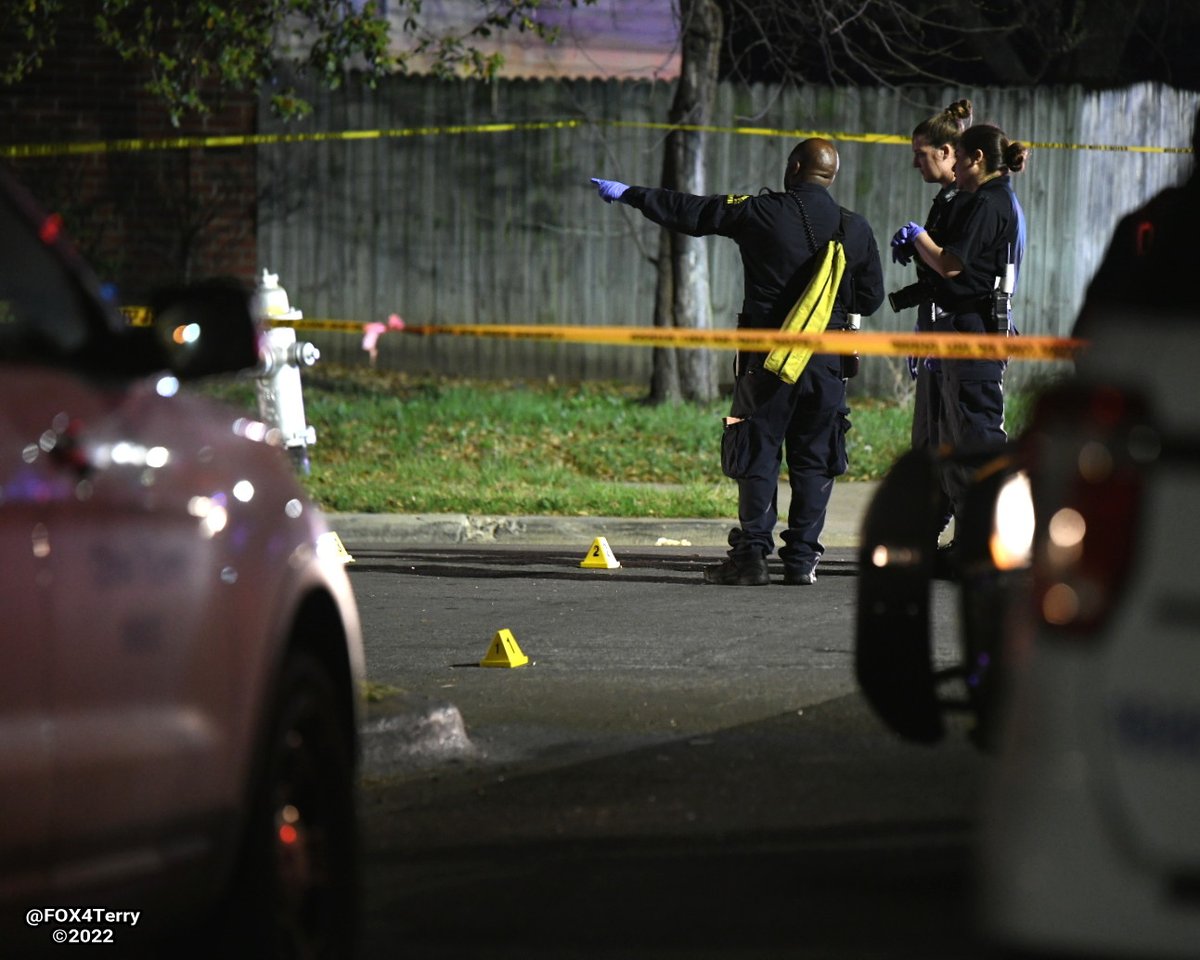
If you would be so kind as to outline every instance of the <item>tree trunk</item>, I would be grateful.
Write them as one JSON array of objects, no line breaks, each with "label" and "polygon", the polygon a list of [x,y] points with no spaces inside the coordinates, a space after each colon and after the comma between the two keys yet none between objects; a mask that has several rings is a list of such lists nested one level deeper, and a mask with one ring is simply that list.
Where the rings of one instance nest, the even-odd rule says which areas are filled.
[{"label": "tree trunk", "polygon": [[[678,404],[682,399],[676,348],[654,347],[652,356],[653,364],[648,402],[655,404]],[[670,231],[660,230],[654,321],[656,327],[673,327],[674,278]],[[668,163],[664,161],[664,183]]]},{"label": "tree trunk", "polygon": [[[718,77],[718,58],[723,26],[721,12],[716,0],[681,0],[682,38],[681,72],[669,117],[671,124],[700,125],[710,124]],[[697,328],[712,328],[707,251],[704,240],[666,231],[660,244],[654,325]],[[712,351],[687,348],[662,348],[654,350],[650,402],[709,401],[717,397],[718,385]],[[662,184],[666,188],[694,194],[705,193],[704,132],[692,130],[674,130],[668,137],[664,156]]]}]

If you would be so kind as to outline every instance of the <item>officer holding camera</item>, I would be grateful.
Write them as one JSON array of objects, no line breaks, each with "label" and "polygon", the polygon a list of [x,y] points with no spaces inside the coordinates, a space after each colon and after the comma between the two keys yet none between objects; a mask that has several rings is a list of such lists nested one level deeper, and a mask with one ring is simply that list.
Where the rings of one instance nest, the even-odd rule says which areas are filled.
[{"label": "officer holding camera", "polygon": [[[964,98],[918,124],[912,132],[913,167],[919,171],[925,183],[940,185],[923,226],[936,239],[948,218],[950,205],[958,193],[954,172],[954,148],[963,130],[971,124],[972,103]],[[940,386],[940,361],[934,358],[909,357],[909,370],[915,381],[914,413],[910,440],[914,449],[939,446]],[[919,257],[916,261],[917,281],[887,296],[894,312],[917,306],[916,331],[931,332],[935,330],[933,301],[934,273]],[[905,266],[912,258],[912,252],[906,247],[893,245],[892,260]],[[943,525],[949,521],[948,507]]]},{"label": "officer holding camera", "polygon": [[[894,251],[919,258],[932,272],[934,328],[935,332],[1008,335],[1011,326],[1010,301],[1016,285],[1025,245],[1025,217],[1011,185],[1010,175],[1025,168],[1029,147],[1009,140],[1001,129],[991,124],[973,126],[963,132],[955,149],[955,184],[962,195],[951,203],[948,216],[935,235],[913,221],[898,230],[891,243]],[[941,407],[938,428],[940,441],[964,456],[995,449],[1008,440],[1004,428],[1003,375],[1006,363],[1001,360],[943,360],[940,366]],[[960,513],[972,470],[962,455],[946,463],[942,483],[956,516]]]}]

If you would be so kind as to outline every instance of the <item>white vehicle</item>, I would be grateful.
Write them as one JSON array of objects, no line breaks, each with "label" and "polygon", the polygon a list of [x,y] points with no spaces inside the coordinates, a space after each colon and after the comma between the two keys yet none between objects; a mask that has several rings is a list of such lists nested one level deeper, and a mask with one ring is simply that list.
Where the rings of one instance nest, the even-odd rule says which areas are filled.
[{"label": "white vehicle", "polygon": [[986,931],[1009,945],[1090,957],[1199,957],[1200,953],[1200,592],[1197,559],[1200,535],[1200,331],[1195,318],[1128,315],[1095,329],[1072,386],[1042,401],[1037,421],[1024,442],[1036,521],[1030,597],[1012,606],[1003,653],[1004,695],[998,728],[996,769],[986,792],[980,867],[980,906]]},{"label": "white vehicle", "polygon": [[[211,939],[207,955],[349,956],[355,927],[357,736],[363,651],[357,610],[342,562],[318,549],[325,522],[301,491],[286,456],[260,425],[211,400],[179,389],[180,381],[252,367],[258,362],[258,333],[246,291],[214,282],[165,297],[149,327],[134,328],[99,295],[97,283],[61,238],[59,221],[40,212],[0,170],[0,747],[0,939],[8,950],[58,950],[54,930],[95,940],[98,929],[123,957],[166,936],[189,944]],[[102,913],[50,913],[37,925],[29,911],[75,907],[129,912],[115,922]]]},{"label": "white vehicle", "polygon": [[864,522],[856,646],[856,668],[863,693],[884,722],[905,738],[930,744],[946,735],[945,713],[967,710],[974,739],[992,756],[982,812],[978,868],[979,919],[985,936],[1019,955],[1113,958],[1200,958],[1200,589],[1197,585],[1200,534],[1200,329],[1195,318],[1128,314],[1093,327],[1075,376],[1042,395],[1026,433],[1013,444],[974,457],[975,477],[957,539],[954,580],[960,593],[962,650],[959,664],[937,670],[931,659],[929,596],[936,565],[938,455],[913,452],[900,460],[882,484]]}]

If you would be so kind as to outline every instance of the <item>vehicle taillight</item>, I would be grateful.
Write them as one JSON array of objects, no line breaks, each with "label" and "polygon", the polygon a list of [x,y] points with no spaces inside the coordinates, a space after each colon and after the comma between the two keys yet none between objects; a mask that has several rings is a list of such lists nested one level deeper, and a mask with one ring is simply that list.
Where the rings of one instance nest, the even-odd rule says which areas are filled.
[{"label": "vehicle taillight", "polygon": [[1145,404],[1139,399],[1112,388],[1060,393],[1043,401],[1054,406],[1034,417],[1041,457],[1053,468],[1056,495],[1050,495],[1039,505],[1038,534],[1034,560],[1034,599],[1036,613],[1044,623],[1071,632],[1086,632],[1101,626],[1120,601],[1135,561],[1139,517],[1148,466],[1158,457],[1157,435],[1148,425]]},{"label": "vehicle taillight", "polygon": [[992,527],[988,543],[989,554],[993,565],[999,572],[1026,569],[1030,565],[1035,528],[1035,515],[1029,474],[1021,469],[1008,477],[1002,484],[997,494],[993,510]]}]

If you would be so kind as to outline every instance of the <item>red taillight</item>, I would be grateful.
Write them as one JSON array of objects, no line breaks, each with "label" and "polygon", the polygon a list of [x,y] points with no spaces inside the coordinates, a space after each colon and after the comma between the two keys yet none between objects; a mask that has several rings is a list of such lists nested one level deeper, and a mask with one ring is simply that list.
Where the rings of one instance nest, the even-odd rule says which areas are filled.
[{"label": "red taillight", "polygon": [[49,245],[55,243],[59,238],[62,232],[63,221],[61,215],[56,213],[48,215],[44,218],[39,227],[39,237],[43,243]]},{"label": "red taillight", "polygon": [[1153,432],[1146,425],[1145,404],[1123,392],[1106,388],[1057,394],[1037,420],[1039,452],[1046,470],[1038,471],[1047,484],[1038,507],[1038,534],[1034,562],[1034,609],[1041,622],[1070,632],[1086,632],[1101,626],[1120,602],[1135,561],[1139,517],[1148,466],[1158,454]]}]

